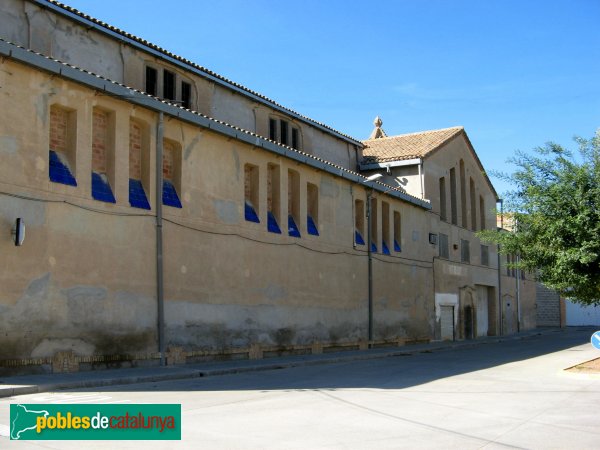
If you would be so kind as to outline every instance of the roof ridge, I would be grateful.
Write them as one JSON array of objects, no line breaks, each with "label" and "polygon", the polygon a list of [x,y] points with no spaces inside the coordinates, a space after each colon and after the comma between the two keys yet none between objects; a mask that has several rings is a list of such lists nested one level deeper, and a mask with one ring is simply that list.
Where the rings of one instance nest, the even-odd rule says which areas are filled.
[{"label": "roof ridge", "polygon": [[371,139],[367,139],[362,141],[363,143],[375,141],[390,140],[401,137],[413,136],[423,134],[439,132],[447,131],[452,130],[464,130],[464,126],[453,126],[455,127],[450,127],[439,129],[428,130],[416,132],[407,133],[398,135],[382,137],[382,138]]},{"label": "roof ridge", "polygon": [[77,9],[56,0],[41,0],[54,5],[103,27],[113,32],[124,36],[161,53],[180,62],[188,65],[207,74],[276,106],[281,109],[306,121],[313,123],[348,139],[360,144],[361,141],[345,133],[339,131],[322,122],[316,120],[304,115],[273,100],[268,97],[241,84],[227,78],[188,59],[170,52],[165,49],[142,38],[120,29],[93,17]]}]

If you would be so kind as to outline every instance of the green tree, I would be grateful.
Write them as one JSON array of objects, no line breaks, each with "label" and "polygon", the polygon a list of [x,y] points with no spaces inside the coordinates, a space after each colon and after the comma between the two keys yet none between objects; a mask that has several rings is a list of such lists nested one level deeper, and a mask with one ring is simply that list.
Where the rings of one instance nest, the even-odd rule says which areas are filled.
[{"label": "green tree", "polygon": [[484,241],[499,243],[502,254],[519,254],[520,260],[514,267],[535,273],[538,280],[563,295],[583,304],[600,304],[600,129],[592,139],[575,138],[579,151],[573,152],[551,142],[529,154],[520,151],[510,160],[517,168],[513,174],[498,173],[494,175],[509,182],[515,188],[506,195],[505,203],[508,219],[512,232],[498,232],[490,230],[479,233]]}]

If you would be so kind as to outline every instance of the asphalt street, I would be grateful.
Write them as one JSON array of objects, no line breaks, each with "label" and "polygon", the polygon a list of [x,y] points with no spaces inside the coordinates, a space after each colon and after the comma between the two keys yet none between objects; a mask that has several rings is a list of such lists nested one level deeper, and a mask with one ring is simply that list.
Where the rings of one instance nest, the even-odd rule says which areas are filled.
[{"label": "asphalt street", "polygon": [[[584,375],[565,372],[565,368],[600,356],[600,351],[590,345],[591,329],[572,329],[518,340],[484,343],[475,346],[375,359],[201,378],[34,394],[0,399],[0,447],[19,449],[122,449],[184,449],[304,449],[487,448],[600,448],[600,375]],[[8,441],[9,403],[182,403],[182,441],[148,441],[91,442],[59,441]]]}]

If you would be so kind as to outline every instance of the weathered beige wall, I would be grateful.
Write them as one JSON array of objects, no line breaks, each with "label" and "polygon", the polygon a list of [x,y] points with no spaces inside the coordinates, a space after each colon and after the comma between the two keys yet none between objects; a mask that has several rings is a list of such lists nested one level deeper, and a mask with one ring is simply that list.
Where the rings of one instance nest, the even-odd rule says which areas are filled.
[{"label": "weathered beige wall", "polygon": [[[3,107],[0,111],[0,188],[1,259],[0,281],[1,335],[0,359],[52,356],[55,352],[70,349],[81,355],[156,352],[155,193],[154,167],[156,114],[8,60],[0,62]],[[367,337],[367,249],[353,248],[353,198],[367,198],[363,187],[166,116],[165,137],[181,146],[181,209],[164,206],[165,303],[168,344],[194,349],[224,349],[254,344],[277,345],[358,341]],[[374,262],[375,338],[430,337],[433,332],[433,292],[430,285],[432,251],[424,239],[431,224],[425,210],[379,193],[403,218],[402,253],[389,257],[379,254]],[[77,118],[76,149],[76,188],[48,181],[49,111],[53,104],[73,110]],[[91,199],[91,128],[93,107],[99,107],[115,116],[114,178],[111,182],[117,204],[104,203]],[[300,239],[266,232],[266,172],[268,163],[280,165],[281,199],[287,199],[287,168],[300,173]],[[146,125],[150,147],[146,173],[150,187],[147,195],[153,211],[131,208],[128,203],[129,121],[131,117]],[[260,173],[260,224],[244,221],[244,163],[258,165]],[[319,187],[319,237],[306,234],[306,182]],[[10,228],[16,217],[24,217],[28,232],[24,247],[15,247],[10,240]],[[281,202],[282,230],[286,232],[287,202]]]}]

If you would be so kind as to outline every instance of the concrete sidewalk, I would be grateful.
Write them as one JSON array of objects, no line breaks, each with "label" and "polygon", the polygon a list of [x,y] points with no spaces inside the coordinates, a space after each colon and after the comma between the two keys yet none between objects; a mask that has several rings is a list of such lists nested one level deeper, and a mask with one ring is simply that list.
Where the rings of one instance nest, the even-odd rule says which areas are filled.
[{"label": "concrete sidewalk", "polygon": [[74,373],[26,375],[0,378],[0,397],[7,397],[66,389],[87,388],[193,378],[269,370],[311,365],[326,364],[400,356],[423,352],[441,351],[495,342],[523,339],[540,335],[564,331],[555,327],[554,329],[539,329],[508,336],[480,338],[476,340],[453,342],[437,342],[399,347],[379,348],[367,350],[280,357],[257,360],[241,360],[155,367],[99,370]]}]

